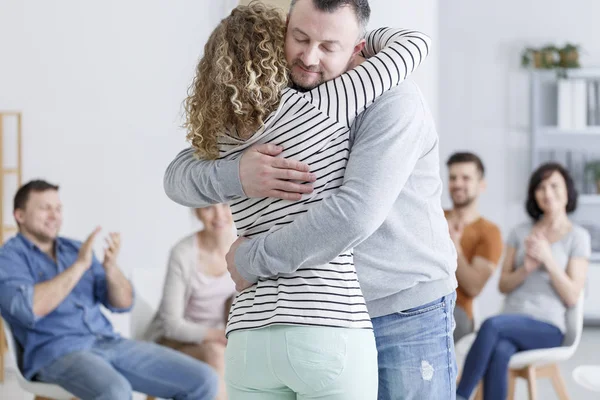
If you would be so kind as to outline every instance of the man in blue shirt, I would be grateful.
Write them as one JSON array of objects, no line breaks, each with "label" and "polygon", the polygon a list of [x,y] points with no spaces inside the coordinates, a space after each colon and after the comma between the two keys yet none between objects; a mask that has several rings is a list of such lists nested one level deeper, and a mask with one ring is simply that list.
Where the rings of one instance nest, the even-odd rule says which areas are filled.
[{"label": "man in blue shirt", "polygon": [[119,233],[110,233],[102,264],[92,253],[93,241],[101,228],[97,227],[84,243],[58,236],[62,221],[62,210],[57,186],[36,179],[19,188],[14,200],[14,215],[20,232],[0,249],[0,311],[23,350],[20,366],[26,378],[58,384],[81,399],[114,400],[130,400],[133,390],[161,398],[211,400],[217,395],[218,377],[207,365],[175,351],[153,344],[121,338],[101,311],[101,304],[113,312],[127,312],[133,305],[133,288],[116,264],[121,243]]}]

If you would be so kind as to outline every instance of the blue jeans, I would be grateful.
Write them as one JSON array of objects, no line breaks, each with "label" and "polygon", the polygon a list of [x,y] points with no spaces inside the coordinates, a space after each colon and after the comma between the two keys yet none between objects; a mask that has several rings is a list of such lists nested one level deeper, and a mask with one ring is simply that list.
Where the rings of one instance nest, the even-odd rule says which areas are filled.
[{"label": "blue jeans", "polygon": [[524,315],[515,315],[508,314],[491,317],[483,323],[471,348],[466,358],[461,379],[457,391],[458,395],[468,399],[479,382],[483,377],[484,391],[485,400],[506,399],[508,379],[508,366],[511,356],[520,351],[556,347],[561,346],[564,336],[557,326],[536,320]]},{"label": "blue jeans", "polygon": [[218,377],[209,366],[183,354],[156,344],[117,338],[117,339],[99,339],[90,350],[76,351],[60,358],[40,370],[36,376],[39,381],[57,384],[83,400],[131,400],[133,391],[141,392],[156,397],[181,400],[213,400],[218,390]]},{"label": "blue jeans", "polygon": [[385,316],[372,318],[378,353],[379,384],[378,391],[378,400],[451,400],[455,399],[456,365],[453,337],[453,313],[456,296],[454,292],[433,302],[411,309]]}]

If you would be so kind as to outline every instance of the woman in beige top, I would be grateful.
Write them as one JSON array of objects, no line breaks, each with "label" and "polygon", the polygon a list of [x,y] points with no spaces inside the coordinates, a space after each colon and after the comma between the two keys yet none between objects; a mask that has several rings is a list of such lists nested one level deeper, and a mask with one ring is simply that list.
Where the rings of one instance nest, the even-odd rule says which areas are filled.
[{"label": "woman in beige top", "polygon": [[236,237],[231,212],[228,205],[221,204],[195,210],[195,214],[204,225],[204,229],[184,238],[175,245],[171,251],[160,307],[146,334],[148,339],[183,352],[212,366],[219,373],[221,380],[218,400],[226,399],[225,386],[223,381],[224,369],[224,355],[226,340],[224,330],[231,300],[235,293],[235,285],[228,274],[225,256]]}]

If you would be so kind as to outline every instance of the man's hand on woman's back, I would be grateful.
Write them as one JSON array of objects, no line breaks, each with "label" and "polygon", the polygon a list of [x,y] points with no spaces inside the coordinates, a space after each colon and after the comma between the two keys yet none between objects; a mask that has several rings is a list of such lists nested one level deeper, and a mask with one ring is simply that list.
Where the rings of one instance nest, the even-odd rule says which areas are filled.
[{"label": "man's hand on woman's back", "polygon": [[311,182],[316,180],[315,175],[309,172],[309,165],[295,160],[289,160],[278,156],[283,151],[283,147],[268,143],[254,146],[245,151],[240,161],[240,178],[244,192],[249,198],[260,198],[269,197],[295,201],[300,200],[303,194],[312,193],[313,189]]}]

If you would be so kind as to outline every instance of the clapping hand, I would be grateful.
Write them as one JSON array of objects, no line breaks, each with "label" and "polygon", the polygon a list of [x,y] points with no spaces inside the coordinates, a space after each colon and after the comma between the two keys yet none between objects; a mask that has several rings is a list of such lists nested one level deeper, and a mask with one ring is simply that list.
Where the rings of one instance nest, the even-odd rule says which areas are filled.
[{"label": "clapping hand", "polygon": [[86,270],[90,268],[92,264],[93,256],[93,245],[95,238],[102,228],[96,227],[94,230],[82,244],[79,250],[77,259],[79,263],[84,266]]},{"label": "clapping hand", "polygon": [[120,250],[121,244],[120,233],[111,232],[106,240],[107,248],[105,248],[103,265],[105,270],[109,270],[113,269],[117,267],[117,258]]},{"label": "clapping hand", "polygon": [[548,264],[552,257],[552,253],[551,246],[549,242],[543,234],[537,232],[533,232],[525,241],[526,249],[526,255],[538,261],[539,263]]}]

